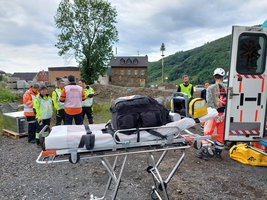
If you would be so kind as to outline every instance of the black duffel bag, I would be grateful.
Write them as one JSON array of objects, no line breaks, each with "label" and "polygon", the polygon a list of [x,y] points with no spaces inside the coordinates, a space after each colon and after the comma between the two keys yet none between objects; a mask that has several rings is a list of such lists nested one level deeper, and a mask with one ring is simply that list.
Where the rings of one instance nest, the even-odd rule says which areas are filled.
[{"label": "black duffel bag", "polygon": [[[111,120],[113,128],[116,132],[116,130],[136,128],[145,127],[153,127],[165,125],[166,123],[170,122],[169,117],[169,112],[164,106],[159,103],[154,99],[148,96],[136,95],[131,96],[121,97],[114,101],[110,109],[111,115]],[[122,132],[126,134],[131,134],[131,132]]]}]

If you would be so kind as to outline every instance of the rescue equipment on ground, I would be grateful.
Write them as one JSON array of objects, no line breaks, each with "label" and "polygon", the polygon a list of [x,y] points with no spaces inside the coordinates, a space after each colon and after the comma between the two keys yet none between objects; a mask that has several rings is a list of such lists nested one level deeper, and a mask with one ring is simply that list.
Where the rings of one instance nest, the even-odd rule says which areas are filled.
[{"label": "rescue equipment on ground", "polygon": [[229,153],[231,158],[240,162],[244,164],[246,164],[258,166],[267,166],[267,153],[257,148],[251,146],[246,143],[240,143],[242,144],[234,145],[229,151]]}]

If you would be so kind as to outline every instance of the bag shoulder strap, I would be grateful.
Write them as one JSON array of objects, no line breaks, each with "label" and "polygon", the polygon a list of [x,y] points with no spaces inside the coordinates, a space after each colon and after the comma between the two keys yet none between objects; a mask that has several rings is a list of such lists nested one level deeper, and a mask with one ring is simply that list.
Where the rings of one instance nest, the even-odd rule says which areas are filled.
[{"label": "bag shoulder strap", "polygon": [[86,131],[86,135],[82,135],[80,142],[78,146],[78,148],[83,148],[85,144],[86,149],[89,150],[93,149],[94,148],[95,140],[95,136],[90,129],[88,125],[84,125]]}]

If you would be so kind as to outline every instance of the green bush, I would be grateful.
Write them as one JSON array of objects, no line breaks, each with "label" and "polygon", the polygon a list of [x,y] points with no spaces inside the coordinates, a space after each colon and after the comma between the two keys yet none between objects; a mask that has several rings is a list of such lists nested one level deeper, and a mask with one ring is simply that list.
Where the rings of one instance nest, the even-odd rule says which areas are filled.
[{"label": "green bush", "polygon": [[6,104],[7,103],[13,103],[18,100],[19,97],[17,95],[13,95],[9,89],[7,89],[1,88],[0,91],[0,103]]}]

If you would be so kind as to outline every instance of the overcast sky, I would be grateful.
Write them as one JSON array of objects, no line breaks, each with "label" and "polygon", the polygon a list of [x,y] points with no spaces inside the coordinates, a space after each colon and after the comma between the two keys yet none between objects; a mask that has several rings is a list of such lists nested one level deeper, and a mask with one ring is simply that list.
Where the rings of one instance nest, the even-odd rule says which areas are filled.
[{"label": "overcast sky", "polygon": [[[148,55],[149,61],[158,61],[161,57],[160,47],[163,41],[166,48],[165,56],[171,55],[178,51],[191,49],[225,36],[231,34],[232,25],[244,25],[248,26],[262,24],[267,18],[267,0],[261,0],[163,0],[109,0],[116,9],[118,14],[117,19],[117,27],[119,34],[119,42],[114,45],[113,49],[117,48],[117,56],[121,56]],[[55,14],[60,0],[0,0],[0,69],[7,73],[22,72],[37,72],[43,70],[48,70],[48,67],[65,66],[77,66],[75,60],[67,60],[66,58],[58,56],[58,50],[55,46],[57,39],[56,35],[60,32],[55,26],[53,17]]]}]

